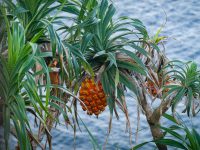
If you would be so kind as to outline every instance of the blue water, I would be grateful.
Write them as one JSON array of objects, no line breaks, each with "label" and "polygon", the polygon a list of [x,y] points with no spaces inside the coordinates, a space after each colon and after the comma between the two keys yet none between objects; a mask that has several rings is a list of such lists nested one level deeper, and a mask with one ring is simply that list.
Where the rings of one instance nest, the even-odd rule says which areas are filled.
[{"label": "blue water", "polygon": [[[199,63],[200,53],[200,6],[200,0],[139,0],[114,0],[114,3],[117,9],[117,14],[115,15],[122,16],[127,15],[131,17],[140,19],[144,23],[148,30],[151,35],[155,34],[159,27],[163,25],[166,21],[165,27],[163,29],[162,35],[168,36],[168,40],[165,44],[165,49],[167,56],[171,59],[178,59],[186,61],[189,60],[193,60]],[[108,143],[106,149],[112,150],[116,149],[125,150],[130,148],[129,139],[129,134],[125,131],[126,127],[125,125],[126,121],[125,117],[123,113],[119,113],[121,118],[118,121],[114,116],[113,120],[111,133],[109,137]],[[88,127],[91,132],[97,140],[100,145],[103,145],[105,141],[107,133],[109,120],[109,111],[108,109],[100,115],[98,119],[94,116],[88,117],[79,107],[78,111],[82,119]],[[52,132],[53,136],[53,150],[68,149],[74,149],[73,140],[73,131],[71,128],[67,129],[63,126],[60,126]],[[135,143],[135,135],[137,124],[137,109],[136,105],[137,103],[133,96],[129,92],[127,95],[127,101],[129,113],[132,129],[132,140],[133,146]],[[83,125],[81,125],[82,132],[77,131],[76,138],[76,150],[85,150],[92,149],[92,145],[90,141],[89,136]],[[147,141],[152,139],[146,120],[144,115],[140,115],[140,130],[137,143]],[[181,114],[182,118],[186,124],[193,124],[199,133],[200,132],[200,128],[199,124],[200,114],[194,118],[190,119],[183,114]],[[153,149],[155,145],[149,144],[142,148],[145,149]],[[170,123],[163,120],[163,125],[167,126]],[[180,104],[179,108],[182,108]]]},{"label": "blue water", "polygon": [[[165,44],[165,49],[167,56],[171,59],[178,59],[186,61],[189,60],[193,60],[200,64],[199,60],[200,56],[200,0],[130,0],[113,0],[114,3],[117,9],[117,14],[115,15],[122,16],[127,15],[131,17],[140,19],[144,23],[148,30],[151,35],[155,34],[159,27],[167,21],[163,30],[162,35],[168,36],[168,40]],[[113,120],[111,133],[109,137],[108,142],[106,149],[111,150],[119,149],[124,150],[131,148],[129,141],[129,135],[126,131],[126,121],[125,117],[121,111],[118,110],[120,118],[118,121],[114,116]],[[108,108],[100,115],[98,119],[92,115],[91,117],[85,114],[79,106],[78,111],[80,116],[93,135],[101,146],[104,144],[106,137],[108,129],[109,117],[109,112]],[[53,140],[53,150],[69,150],[74,149],[74,136],[73,129],[69,127],[68,129],[63,125],[59,125],[55,130],[54,128],[52,132]],[[137,126],[137,102],[131,93],[128,93],[126,97],[128,107],[132,130],[132,144],[135,145],[135,134]],[[80,125],[82,132],[78,130],[76,134],[76,150],[92,150],[92,145],[88,133],[82,124],[80,122]],[[144,115],[141,114],[140,119],[140,130],[138,137],[137,143],[147,141],[152,139],[149,128]],[[199,124],[200,114],[194,118],[190,119],[183,114],[181,115],[185,123],[189,124],[193,124],[199,133],[200,132],[200,128]],[[154,148],[154,144],[149,144],[145,146],[142,148],[144,149],[150,150]],[[167,126],[170,123],[163,120],[163,125]],[[181,108],[181,105],[178,107]]]}]

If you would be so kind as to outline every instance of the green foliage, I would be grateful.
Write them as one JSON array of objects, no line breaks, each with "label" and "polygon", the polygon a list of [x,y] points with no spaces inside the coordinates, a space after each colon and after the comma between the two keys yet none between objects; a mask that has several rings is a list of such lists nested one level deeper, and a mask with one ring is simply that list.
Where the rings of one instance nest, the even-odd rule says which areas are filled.
[{"label": "green foliage", "polygon": [[[44,25],[43,21],[50,21],[51,19],[50,14],[54,11],[60,7],[60,5],[52,6],[57,0],[48,0],[50,1],[42,0],[37,0],[33,1],[27,0],[22,1],[20,0],[15,1],[11,0],[5,0],[7,9],[8,7],[9,14],[14,20],[18,20],[24,28],[25,30],[26,38],[28,41],[36,34],[42,30],[44,30],[45,24]],[[44,33],[44,31],[39,40],[41,42],[47,40]]]},{"label": "green foliage", "polygon": [[[186,150],[195,150],[200,149],[200,135],[195,128],[190,129],[183,123],[182,123],[175,121],[173,117],[166,114],[163,116],[167,118],[175,124],[167,128],[165,127],[161,127],[161,129],[163,129],[165,133],[165,138],[160,140],[155,141],[155,142],[171,146],[177,148],[183,149]],[[169,136],[169,135],[173,137],[166,137],[167,135]]]},{"label": "green foliage", "polygon": [[[10,124],[13,123],[15,128],[20,146],[21,149],[31,149],[31,147],[28,136],[27,131],[30,127],[26,112],[26,105],[24,99],[27,98],[32,102],[31,106],[35,109],[36,113],[42,120],[44,123],[43,118],[41,113],[38,109],[39,106],[47,113],[47,109],[41,102],[40,97],[37,92],[37,87],[33,79],[34,77],[28,72],[33,66],[34,62],[36,62],[34,56],[37,50],[37,46],[30,42],[25,43],[25,36],[23,28],[18,22],[13,22],[10,31],[8,22],[7,21],[8,45],[8,58],[4,58],[1,54],[0,65],[1,63],[0,74],[0,82],[2,86],[0,88],[1,97],[3,98],[4,102],[4,107],[3,111],[4,117],[4,134],[6,145],[8,150],[8,143],[10,131]],[[41,64],[44,68],[47,66]]]},{"label": "green foliage", "polygon": [[[9,149],[8,144],[10,132],[14,128],[15,136],[17,137],[20,149],[26,150],[31,149],[30,139],[34,140],[38,144],[41,146],[38,139],[34,137],[29,123],[29,119],[27,116],[28,112],[38,119],[43,125],[47,133],[47,137],[51,136],[46,125],[47,119],[48,117],[52,118],[48,110],[50,106],[61,111],[61,112],[67,119],[67,114],[60,106],[50,102],[50,98],[62,101],[59,98],[50,96],[50,90],[56,86],[50,86],[49,69],[44,59],[45,56],[53,56],[45,52],[41,52],[37,43],[41,38],[43,36],[43,32],[39,32],[45,30],[45,27],[49,27],[51,24],[50,22],[46,23],[41,30],[37,31],[30,39],[25,36],[27,36],[26,31],[23,26],[24,24],[18,21],[15,17],[11,18],[6,17],[8,16],[7,8],[3,5],[1,9],[2,16],[4,17],[5,27],[7,34],[8,35],[3,37],[7,39],[7,45],[8,49],[6,50],[7,54],[0,53],[0,92],[0,96],[3,100],[3,118],[4,134],[6,149]],[[39,75],[44,75],[46,79],[46,83],[43,85],[36,83],[36,77]],[[34,73],[36,65],[41,65],[42,70],[35,70],[39,71]],[[69,95],[75,96],[73,94],[64,88],[63,92]],[[45,88],[45,97],[42,92]],[[52,40],[57,40],[55,36]],[[50,30],[53,31],[54,29]]]},{"label": "green foliage", "polygon": [[[164,114],[165,119],[166,118],[174,124],[169,127],[165,127],[161,126],[160,128],[164,131],[164,136],[162,139],[151,141],[150,142],[153,142],[169,146],[180,149],[187,150],[195,150],[200,149],[200,135],[196,129],[195,128],[189,129],[185,124],[178,121],[172,116],[168,115],[169,114]],[[144,142],[134,147],[133,150],[135,150],[141,148],[141,147],[149,142]]]},{"label": "green foliage", "polygon": [[171,94],[175,94],[175,96],[172,103],[172,110],[173,112],[175,108],[178,103],[184,98],[186,99],[186,107],[187,115],[189,116],[191,111],[194,116],[196,114],[195,110],[198,102],[197,100],[195,102],[195,99],[198,99],[199,98],[200,90],[200,77],[199,70],[196,63],[192,62],[185,63],[178,61],[171,61],[173,62],[169,62],[166,66],[165,69],[169,69],[169,71],[167,71],[165,75],[167,76],[168,74],[169,78],[168,80],[173,80],[174,82],[174,84],[164,86],[166,87],[164,88],[170,88],[170,90],[166,93],[166,97],[170,96]]},{"label": "green foliage", "polygon": [[[132,35],[137,39],[136,35],[142,38],[148,35],[144,35],[144,33],[147,34],[146,29],[139,20],[123,17],[113,22],[113,17],[116,11],[112,3],[111,3],[106,0],[103,0],[99,3],[93,2],[94,11],[93,9],[88,15],[99,21],[87,26],[83,26],[81,30],[82,38],[80,43],[73,43],[74,46],[69,47],[72,51],[72,53],[79,53],[79,58],[83,56],[93,69],[95,73],[98,80],[101,79],[107,98],[111,113],[112,115],[115,103],[115,98],[119,98],[121,103],[123,103],[124,91],[123,85],[129,88],[134,92],[137,93],[136,86],[127,81],[133,77],[128,72],[128,70],[145,75],[146,74],[145,70],[146,70],[145,66],[135,53],[137,51],[143,53],[144,50],[140,47],[137,46],[134,40],[129,40],[128,36]],[[85,7],[89,7],[88,1],[84,3]],[[84,16],[78,18],[84,21]],[[128,50],[126,47],[132,48],[132,50]],[[129,59],[123,60],[123,56]],[[107,85],[110,85],[109,89]]]}]

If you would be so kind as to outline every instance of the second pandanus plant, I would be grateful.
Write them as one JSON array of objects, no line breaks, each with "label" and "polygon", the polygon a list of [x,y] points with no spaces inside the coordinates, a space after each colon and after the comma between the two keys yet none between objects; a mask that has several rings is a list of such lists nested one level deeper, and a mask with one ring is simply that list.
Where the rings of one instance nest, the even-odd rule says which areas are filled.
[{"label": "second pandanus plant", "polygon": [[[43,114],[39,110],[43,110],[45,115],[48,114],[47,110],[47,106],[41,100],[40,94],[36,93],[39,88],[35,85],[34,76],[31,72],[31,70],[36,62],[40,63],[43,67],[43,73],[48,73],[48,69],[44,62],[42,58],[38,56],[37,59],[35,56],[37,52],[37,45],[33,43],[38,40],[35,36],[30,42],[26,42],[24,30],[20,23],[13,21],[11,26],[6,16],[6,11],[2,7],[2,10],[6,24],[7,35],[8,47],[7,52],[8,50],[7,56],[3,56],[0,52],[0,84],[1,82],[0,91],[0,96],[3,102],[3,119],[4,135],[5,147],[2,149],[9,149],[8,143],[10,138],[10,132],[12,132],[16,137],[19,143],[20,149],[31,149],[31,140],[37,142],[37,140],[32,134],[32,133],[27,114],[27,111],[30,111],[35,116],[42,122],[44,122]],[[48,99],[49,95],[47,91],[46,104],[48,104]],[[49,91],[49,88],[46,89]]]},{"label": "second pandanus plant", "polygon": [[[160,120],[163,114],[172,107],[172,112],[174,112],[178,103],[184,101],[186,106],[183,112],[187,112],[188,116],[192,113],[194,116],[199,110],[199,71],[197,65],[193,62],[184,63],[179,61],[169,61],[166,57],[164,53],[156,46],[159,43],[154,43],[150,40],[146,40],[144,46],[144,47],[149,53],[150,58],[144,59],[143,60],[147,67],[148,72],[147,79],[139,76],[139,83],[143,85],[140,91],[140,97],[137,98],[144,112],[150,127],[154,140],[162,139],[164,135],[161,129],[159,128],[160,124]],[[151,103],[159,99],[161,100],[159,105],[154,109],[150,103]],[[155,143],[159,149],[166,150],[167,146],[161,143]],[[152,44],[156,44],[156,45],[152,46]]]},{"label": "second pandanus plant", "polygon": [[[1,119],[3,118],[4,135],[4,139],[1,139],[5,145],[2,149],[9,149],[10,132],[17,138],[20,149],[24,149],[28,150],[37,148],[39,145],[41,149],[45,149],[45,145],[41,144],[42,139],[40,135],[43,134],[47,135],[48,140],[50,149],[51,149],[51,139],[50,130],[54,124],[50,122],[55,122],[55,119],[49,110],[51,109],[58,110],[62,113],[65,119],[68,117],[66,111],[63,109],[66,109],[65,104],[58,95],[51,94],[51,88],[56,89],[60,88],[62,91],[62,93],[68,93],[67,95],[70,97],[69,95],[73,96],[74,95],[65,88],[58,85],[59,81],[58,74],[54,72],[55,66],[57,65],[55,61],[51,63],[48,67],[45,62],[44,57],[48,56],[52,56],[52,54],[48,52],[41,51],[40,47],[38,43],[43,35],[43,32],[39,32],[39,31],[35,34],[30,39],[26,37],[26,30],[21,23],[15,17],[11,18],[7,18],[8,14],[7,5],[2,5],[1,10],[5,25],[5,28],[7,35],[3,37],[6,39],[5,45],[6,49],[0,50],[0,84],[4,86],[0,86],[0,97],[2,102],[1,105],[3,108],[3,116],[1,115]],[[32,131],[32,127],[29,119],[28,114],[34,116],[37,124],[39,122],[42,127],[43,131],[40,130],[37,136]],[[40,78],[36,78],[39,76],[44,76],[46,81],[45,83],[40,81],[44,79]],[[56,81],[52,78],[56,74]],[[51,22],[45,26],[48,27],[51,25]],[[35,69],[38,65],[40,69]],[[62,103],[62,107],[57,103]],[[41,31],[45,31],[45,29],[41,29]]]}]

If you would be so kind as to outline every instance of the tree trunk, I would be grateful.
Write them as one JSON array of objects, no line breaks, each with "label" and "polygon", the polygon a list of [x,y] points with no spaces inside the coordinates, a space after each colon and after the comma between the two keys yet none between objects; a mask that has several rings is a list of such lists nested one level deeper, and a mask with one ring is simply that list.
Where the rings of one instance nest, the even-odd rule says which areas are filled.
[{"label": "tree trunk", "polygon": [[[144,113],[146,117],[146,119],[148,123],[154,140],[157,140],[163,138],[163,133],[161,129],[159,128],[160,124],[160,118],[161,118],[163,113],[168,109],[167,105],[169,102],[162,103],[156,110],[153,110],[147,100],[147,98],[145,94],[145,92],[143,88],[137,88],[139,89],[139,93],[138,100],[143,109]],[[167,150],[167,147],[168,146],[156,143],[155,143],[158,149],[161,150]]]},{"label": "tree trunk", "polygon": [[[156,123],[154,123],[148,120],[148,121],[152,135],[154,140],[158,140],[162,138],[163,138],[163,135],[164,137],[162,130],[158,127],[160,126],[160,122],[159,121]],[[162,144],[155,143],[158,149],[161,150],[167,150],[167,146]]]}]

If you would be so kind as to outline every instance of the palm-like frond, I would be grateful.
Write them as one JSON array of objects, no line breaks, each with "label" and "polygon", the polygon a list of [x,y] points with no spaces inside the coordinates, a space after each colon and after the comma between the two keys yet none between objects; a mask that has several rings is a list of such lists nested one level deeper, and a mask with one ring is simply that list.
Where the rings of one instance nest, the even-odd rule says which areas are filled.
[{"label": "palm-like frond", "polygon": [[[26,130],[29,128],[29,124],[26,112],[26,108],[24,99],[21,94],[21,90],[25,90],[24,92],[28,94],[34,96],[29,98],[33,101],[37,100],[34,98],[37,94],[37,90],[32,93],[26,89],[23,89],[23,84],[26,83],[28,77],[26,73],[30,70],[34,61],[34,53],[36,52],[36,48],[34,44],[30,43],[25,43],[25,39],[23,27],[18,24],[17,22],[13,22],[11,30],[9,30],[10,27],[7,19],[5,19],[7,24],[8,42],[8,58],[5,59],[1,54],[0,64],[2,65],[1,70],[0,80],[2,85],[4,85],[0,87],[1,92],[1,96],[4,101],[4,126],[5,130],[4,135],[7,148],[8,150],[8,144],[10,129],[10,125],[11,121],[14,124],[17,135],[21,149],[32,149],[30,144],[28,135]],[[45,106],[41,103],[42,109],[46,110]],[[37,108],[36,104],[33,108]],[[38,110],[40,116],[42,115]]]},{"label": "palm-like frond", "polygon": [[199,104],[200,103],[196,100],[194,100],[199,98],[200,79],[200,76],[198,68],[196,63],[192,62],[185,63],[178,61],[171,61],[173,62],[169,62],[166,66],[165,69],[169,69],[169,71],[164,75],[168,75],[170,76],[169,80],[170,79],[174,80],[176,84],[165,86],[165,88],[170,88],[170,89],[166,94],[166,96],[176,93],[176,95],[172,103],[172,110],[174,111],[175,108],[178,103],[185,98],[186,100],[186,110],[189,117],[191,111],[194,116],[196,114],[195,111],[197,108]]},{"label": "palm-like frond", "polygon": [[[48,117],[52,116],[48,113],[49,105],[59,110],[66,116],[66,112],[60,110],[64,109],[57,105],[53,105],[53,102],[50,102],[50,98],[51,99],[61,100],[58,98],[50,96],[50,89],[53,86],[50,86],[49,69],[43,57],[50,54],[39,51],[38,45],[35,42],[42,36],[42,32],[37,33],[28,43],[26,40],[25,31],[22,25],[18,21],[13,21],[11,25],[7,17],[5,8],[2,8],[2,12],[5,20],[8,37],[8,53],[7,57],[0,55],[0,84],[2,85],[0,88],[0,96],[3,100],[3,111],[4,134],[6,146],[6,149],[9,149],[8,144],[9,136],[11,129],[11,125],[13,124],[17,138],[19,143],[20,149],[31,149],[30,139],[34,140],[38,145],[41,141],[34,137],[32,134],[31,126],[29,124],[29,119],[27,116],[27,111],[30,111],[43,125],[48,136],[50,138],[48,130],[46,123]],[[46,85],[38,86],[35,81],[35,76],[39,75],[44,73],[46,80]],[[34,72],[35,64],[40,64],[42,70],[37,71],[39,72]],[[72,95],[71,93],[66,90],[63,92]],[[43,93],[43,91],[45,87],[45,98]]]},{"label": "palm-like frond", "polygon": [[[14,19],[19,21],[25,29],[26,38],[28,41],[37,33],[44,29],[45,25],[42,21],[43,20],[49,20],[50,22],[51,17],[51,13],[57,9],[60,5],[53,6],[53,4],[57,1],[55,0],[49,0],[51,1],[42,0],[30,1],[26,0],[24,1],[18,0],[16,1],[8,0],[4,2],[6,2],[10,15]],[[45,37],[45,33],[43,33],[43,34],[40,38],[40,42],[44,41],[48,41],[47,40]]]},{"label": "palm-like frond", "polygon": [[[112,3],[110,3],[106,0],[102,0],[96,7],[96,17],[100,20],[95,24],[84,28],[84,32],[81,45],[80,50],[84,55],[86,59],[92,67],[95,72],[96,72],[97,78],[101,79],[105,92],[108,96],[108,103],[112,114],[114,107],[116,98],[121,99],[121,103],[123,103],[122,96],[123,98],[123,85],[124,85],[132,90],[137,94],[136,88],[127,81],[131,79],[131,75],[129,71],[143,74],[144,75],[146,74],[145,70],[145,66],[135,53],[137,49],[139,52],[142,48],[136,45],[134,40],[130,40],[126,37],[132,35],[135,39],[137,34],[139,36],[142,38],[144,37],[143,33],[139,31],[146,31],[145,28],[139,20],[126,18],[120,18],[116,21],[112,21],[116,10]],[[135,49],[127,50],[126,47],[130,47],[135,45]]]},{"label": "palm-like frond", "polygon": [[[167,114],[165,114],[164,117],[165,117],[174,123],[175,124],[171,126],[166,128],[167,127],[161,127],[165,132],[165,136],[169,135],[173,137],[175,139],[170,139],[166,137],[160,140],[154,142],[162,143],[173,147],[182,149],[187,150],[200,149],[200,136],[196,129],[192,128],[193,129],[190,129],[183,123],[178,122],[171,116]],[[178,133],[181,132],[182,132],[182,134]]]}]

